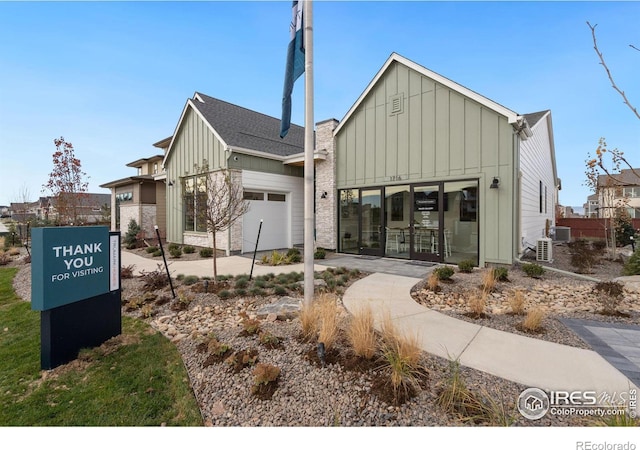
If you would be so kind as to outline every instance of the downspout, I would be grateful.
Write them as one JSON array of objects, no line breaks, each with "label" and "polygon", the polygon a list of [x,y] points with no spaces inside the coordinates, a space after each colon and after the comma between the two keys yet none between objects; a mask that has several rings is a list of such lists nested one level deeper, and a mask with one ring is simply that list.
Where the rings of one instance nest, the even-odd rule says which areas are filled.
[{"label": "downspout", "polygon": [[513,185],[512,202],[513,213],[512,217],[513,241],[512,254],[514,259],[516,259],[520,256],[521,234],[521,198],[520,167],[520,138],[518,132],[514,130],[513,137],[514,153],[512,171],[512,187]]},{"label": "downspout", "polygon": [[[231,244],[232,230],[233,224],[227,230],[227,242],[225,252],[227,257],[231,255]],[[225,170],[229,171],[229,177],[233,176],[229,170],[229,159],[232,155],[233,152],[231,147],[227,145],[225,149],[226,158],[225,159]],[[240,251],[242,254],[242,247]],[[231,181],[233,182],[233,178]]]}]

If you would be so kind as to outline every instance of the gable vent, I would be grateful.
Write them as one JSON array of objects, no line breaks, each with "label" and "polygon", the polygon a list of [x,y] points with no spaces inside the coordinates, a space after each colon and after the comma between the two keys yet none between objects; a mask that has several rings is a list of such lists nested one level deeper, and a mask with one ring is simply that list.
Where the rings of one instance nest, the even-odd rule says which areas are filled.
[{"label": "gable vent", "polygon": [[390,110],[389,114],[394,115],[403,113],[403,94],[398,94],[391,96],[389,100]]}]

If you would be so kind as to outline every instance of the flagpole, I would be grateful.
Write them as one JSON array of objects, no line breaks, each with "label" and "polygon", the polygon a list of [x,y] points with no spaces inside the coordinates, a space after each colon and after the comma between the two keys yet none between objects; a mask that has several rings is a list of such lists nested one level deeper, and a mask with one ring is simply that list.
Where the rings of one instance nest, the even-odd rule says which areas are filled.
[{"label": "flagpole", "polygon": [[315,224],[314,207],[314,101],[313,66],[313,9],[311,0],[304,0],[303,7],[303,28],[305,55],[305,104],[304,177],[304,301],[307,306],[312,304],[314,296],[314,255],[315,251],[314,238]]}]

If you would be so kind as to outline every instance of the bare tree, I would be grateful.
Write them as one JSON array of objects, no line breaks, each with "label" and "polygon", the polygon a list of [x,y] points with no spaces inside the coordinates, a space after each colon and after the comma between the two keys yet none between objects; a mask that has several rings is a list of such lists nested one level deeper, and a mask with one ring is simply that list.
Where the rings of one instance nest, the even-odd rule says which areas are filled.
[{"label": "bare tree", "polygon": [[212,234],[213,260],[213,280],[217,283],[217,233],[227,230],[248,211],[249,205],[244,199],[242,185],[234,180],[234,172],[224,169],[210,172],[206,164],[201,167],[196,167],[195,172],[200,174],[194,186],[196,202],[198,203],[195,217],[195,221],[204,221],[207,231]]},{"label": "bare tree", "polygon": [[[623,152],[617,149],[608,149],[605,138],[601,138],[594,158],[589,154],[586,162],[587,168],[587,179],[595,177],[596,181],[599,170],[605,173],[615,181],[620,182],[616,177],[614,171],[619,173],[621,164],[626,165],[636,176],[640,178],[640,174],[625,157]],[[614,90],[619,93],[624,102],[638,119],[640,119],[640,114],[627,97],[625,93],[616,83],[608,66],[605,61],[604,57],[598,46],[596,34],[596,29],[597,25],[592,25],[587,20],[587,24],[591,30],[594,49],[600,61]],[[605,159],[609,154],[612,164],[611,170],[606,166]],[[640,51],[635,45],[628,44],[633,50]],[[592,180],[588,180],[589,185]]]},{"label": "bare tree", "polygon": [[81,170],[81,162],[75,155],[74,147],[71,142],[67,142],[61,137],[53,140],[57,151],[52,154],[53,162],[53,170],[49,175],[49,179],[47,183],[43,185],[43,189],[48,189],[55,200],[55,207],[62,223],[73,223],[77,224],[79,217],[80,210],[87,196],[88,187],[88,183],[85,178],[87,174]]}]

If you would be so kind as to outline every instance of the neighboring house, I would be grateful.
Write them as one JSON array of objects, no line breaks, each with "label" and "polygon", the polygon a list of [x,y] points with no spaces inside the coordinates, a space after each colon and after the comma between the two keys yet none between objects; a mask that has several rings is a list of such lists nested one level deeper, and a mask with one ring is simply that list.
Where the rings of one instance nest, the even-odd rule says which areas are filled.
[{"label": "neighboring house", "polygon": [[[205,247],[212,247],[212,237],[201,214],[203,206],[202,193],[198,193],[206,176],[217,177],[226,169],[230,172],[232,180],[244,189],[244,198],[250,203],[248,212],[229,229],[216,235],[216,247],[229,253],[249,252],[255,249],[259,228],[262,220],[258,250],[292,247],[303,243],[303,173],[304,129],[293,124],[286,138],[279,138],[280,120],[196,92],[193,97],[186,102],[163,161],[167,179],[167,241]],[[203,173],[203,168],[207,168],[208,174]]]},{"label": "neighboring house", "polygon": [[170,141],[170,137],[153,144],[156,148],[162,149],[163,153],[146,158],[141,158],[126,165],[136,170],[136,175],[105,183],[99,187],[111,189],[110,203],[111,207],[111,229],[126,233],[129,224],[132,219],[140,226],[146,238],[156,238],[155,226],[157,226],[162,238],[166,237],[166,187],[165,183],[166,175],[161,164],[164,158],[164,152]]},{"label": "neighboring house", "polygon": [[590,195],[587,197],[587,202],[583,205],[584,209],[584,216],[587,218],[597,218],[599,217],[598,213],[600,208],[599,207],[598,195],[597,193]]},{"label": "neighboring house", "polygon": [[[317,229],[317,244],[349,253],[455,263],[464,259],[471,259],[482,265],[489,263],[511,264],[528,244],[545,235],[545,230],[554,223],[557,181],[550,111],[521,115],[409,60],[394,53],[389,58],[340,123],[333,121],[333,141],[318,143],[316,147],[329,150],[327,160],[316,165],[317,180],[334,178],[335,194],[328,184],[320,189],[329,193],[317,211],[317,222],[326,225]],[[325,123],[319,123],[316,134],[321,137]],[[335,157],[335,165],[325,163]]]},{"label": "neighboring house", "polygon": [[[20,203],[11,203],[10,210],[10,214],[12,219],[19,222],[25,222],[29,220],[35,219],[54,222],[61,220],[60,211],[56,207],[58,202],[56,197],[44,196],[34,202]],[[108,207],[110,202],[110,194],[88,193],[70,194],[79,197],[77,204],[73,213],[79,223],[83,224],[98,223],[102,221],[105,211],[105,206]]]},{"label": "neighboring house", "polygon": [[625,209],[631,218],[640,218],[640,175],[640,168],[636,169],[623,169],[619,174],[607,175],[599,175],[597,182],[597,196],[599,207],[599,213],[597,217],[602,218],[609,218],[615,216],[617,210],[621,208]]}]

